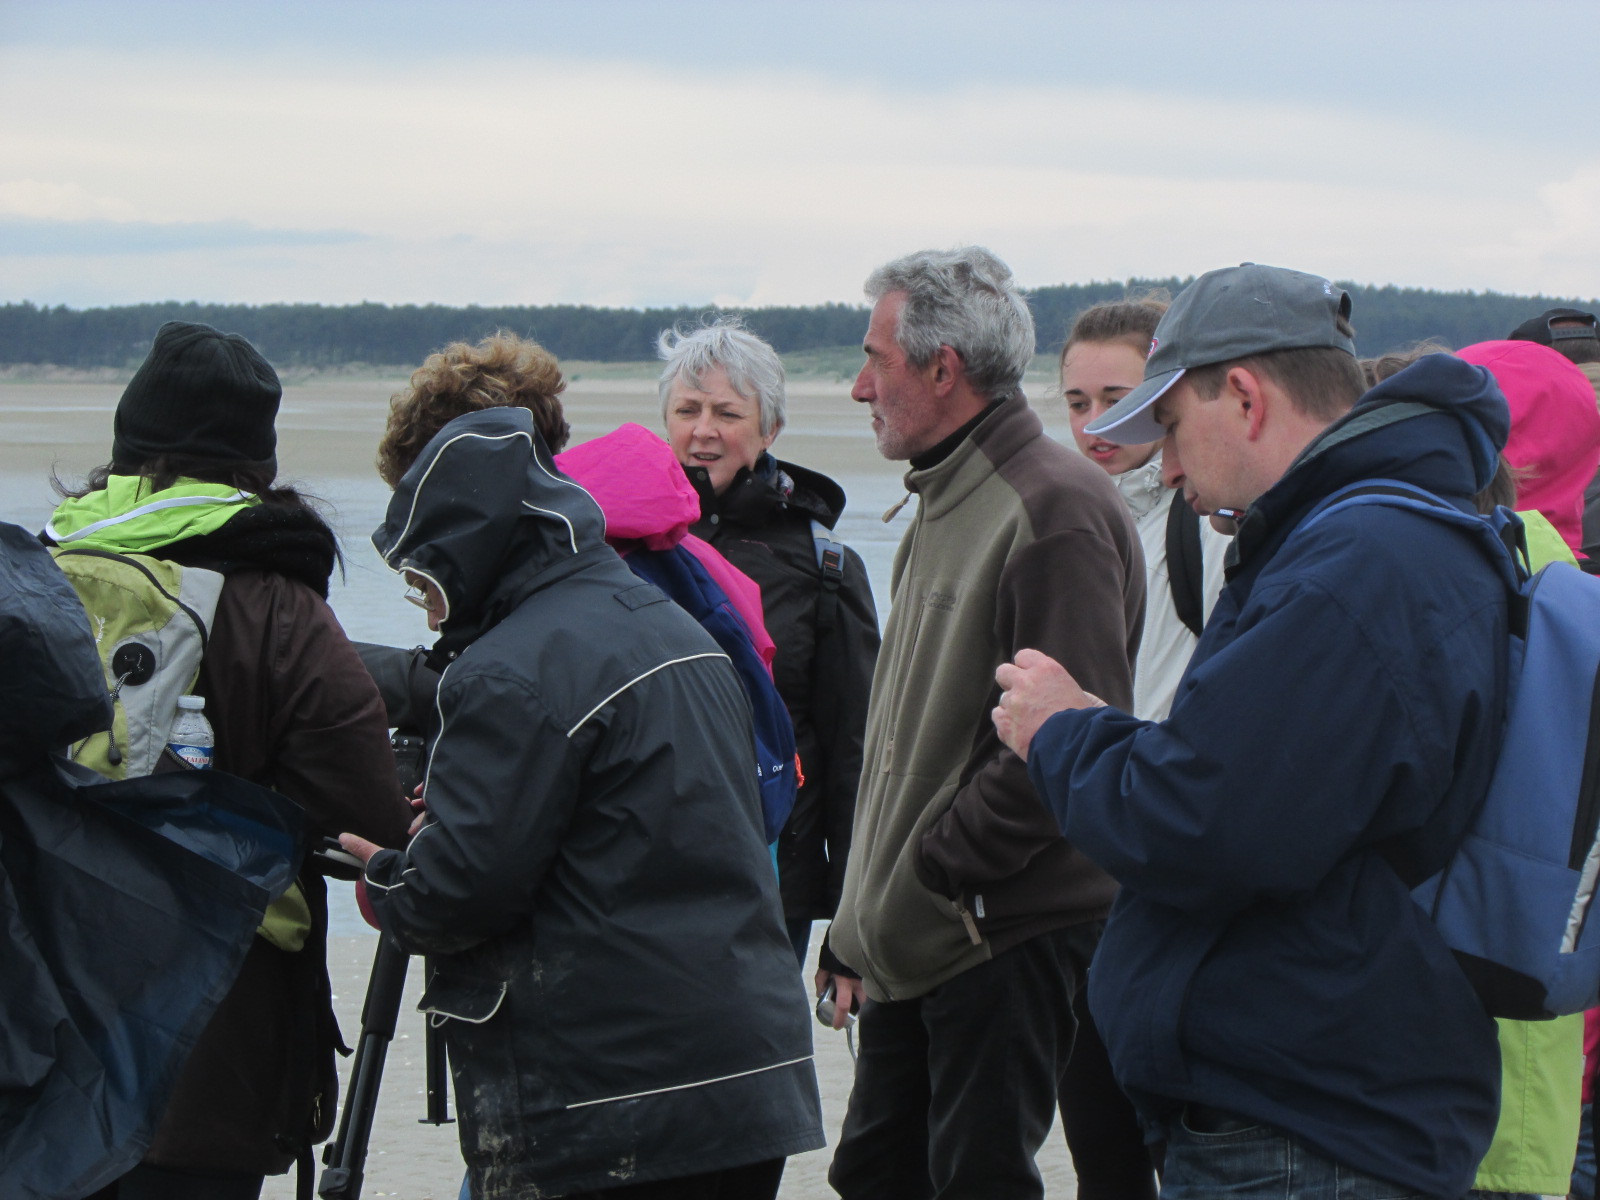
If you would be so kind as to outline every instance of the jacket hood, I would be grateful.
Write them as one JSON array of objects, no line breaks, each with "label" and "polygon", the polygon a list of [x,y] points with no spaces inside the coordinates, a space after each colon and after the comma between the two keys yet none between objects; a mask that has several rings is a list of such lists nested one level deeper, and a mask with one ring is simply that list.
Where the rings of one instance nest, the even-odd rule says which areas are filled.
[{"label": "jacket hood", "polygon": [[605,519],[599,506],[583,487],[558,473],[527,409],[499,407],[462,415],[440,430],[397,484],[384,521],[373,534],[373,543],[392,571],[416,573],[438,587],[446,603],[441,640],[467,641],[494,623],[528,593],[576,568],[595,551],[612,556],[604,544]]},{"label": "jacket hood", "polygon": [[40,762],[46,754],[111,726],[112,716],[106,685],[86,614],[77,594],[38,540],[20,527],[0,522],[0,658],[7,666],[0,684],[0,776]]},{"label": "jacket hood", "polygon": [[1600,413],[1596,406],[1596,393],[1585,373],[1553,349],[1528,341],[1489,341],[1458,350],[1458,358],[1489,370],[1504,393],[1511,413],[1511,430],[1503,453],[1517,473],[1517,509],[1538,511],[1556,528],[1569,548],[1576,551],[1581,547],[1584,491],[1600,466]]},{"label": "jacket hood", "polygon": [[555,455],[554,464],[591,494],[604,513],[607,539],[612,545],[640,541],[650,550],[665,550],[677,545],[700,515],[700,500],[667,443],[642,426],[631,422],[610,433]]},{"label": "jacket hood", "polygon": [[185,478],[166,489],[155,492],[145,476],[111,474],[104,487],[61,501],[45,530],[57,544],[122,553],[147,553],[188,538],[214,533],[250,506],[261,504],[256,497],[232,487]]},{"label": "jacket hood", "polygon": [[1428,355],[1367,392],[1348,413],[1312,439],[1279,481],[1252,505],[1236,537],[1238,558],[1247,559],[1266,539],[1284,534],[1310,506],[1343,486],[1368,479],[1393,478],[1422,487],[1468,511],[1476,511],[1472,499],[1491,482],[1510,428],[1510,414],[1503,394],[1491,373],[1449,354]]}]

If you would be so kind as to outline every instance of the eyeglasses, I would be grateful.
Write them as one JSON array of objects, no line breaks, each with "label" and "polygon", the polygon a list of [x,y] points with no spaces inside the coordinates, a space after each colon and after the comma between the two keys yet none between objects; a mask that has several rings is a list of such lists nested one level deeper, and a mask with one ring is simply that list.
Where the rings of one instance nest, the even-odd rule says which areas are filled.
[{"label": "eyeglasses", "polygon": [[408,579],[405,599],[420,608],[426,610],[431,606],[426,590],[425,583],[413,581]]}]

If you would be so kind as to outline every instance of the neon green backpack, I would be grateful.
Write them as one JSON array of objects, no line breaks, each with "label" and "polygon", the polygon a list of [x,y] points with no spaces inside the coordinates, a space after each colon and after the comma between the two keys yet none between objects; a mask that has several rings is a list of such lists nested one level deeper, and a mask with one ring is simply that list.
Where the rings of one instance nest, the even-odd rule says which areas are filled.
[{"label": "neon green backpack", "polygon": [[[73,760],[113,780],[151,775],[165,756],[168,768],[191,769],[168,749],[169,734],[178,713],[178,697],[193,693],[224,579],[220,573],[138,554],[125,554],[102,549],[58,547],[51,552],[84,604],[113,704],[113,726],[108,732],[93,735],[70,749]],[[298,881],[269,907],[258,933],[281,950],[296,951],[303,947],[311,927],[310,910]]]},{"label": "neon green backpack", "polygon": [[113,727],[106,733],[93,735],[72,749],[73,760],[113,780],[152,774],[167,748],[168,735],[178,713],[178,698],[194,690],[224,577],[215,571],[184,567],[145,555],[66,547],[52,552],[84,604],[113,704]]}]

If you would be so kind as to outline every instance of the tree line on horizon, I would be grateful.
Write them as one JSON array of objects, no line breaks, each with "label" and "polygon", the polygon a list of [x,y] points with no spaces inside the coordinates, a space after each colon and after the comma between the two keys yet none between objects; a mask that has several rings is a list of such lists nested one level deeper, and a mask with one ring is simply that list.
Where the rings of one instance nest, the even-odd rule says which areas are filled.
[{"label": "tree line on horizon", "polygon": [[[500,329],[533,338],[561,359],[612,362],[653,359],[658,333],[673,326],[693,326],[722,315],[736,315],[783,354],[858,345],[867,323],[867,307],[840,303],[731,309],[712,306],[634,309],[569,305],[492,307],[428,305],[214,304],[172,301],[87,309],[41,306],[28,302],[0,304],[0,364],[48,364],[72,368],[133,367],[143,358],[159,325],[170,320],[197,321],[243,335],[280,368],[316,369],[353,364],[412,366],[450,341],[475,341]],[[1595,300],[1341,284],[1352,293],[1358,349],[1371,356],[1432,338],[1453,348],[1503,336],[1524,320],[1554,306],[1596,309]],[[1046,286],[1029,292],[1041,353],[1057,353],[1076,314],[1094,303],[1159,289],[1175,295],[1189,280],[1171,279]]]}]

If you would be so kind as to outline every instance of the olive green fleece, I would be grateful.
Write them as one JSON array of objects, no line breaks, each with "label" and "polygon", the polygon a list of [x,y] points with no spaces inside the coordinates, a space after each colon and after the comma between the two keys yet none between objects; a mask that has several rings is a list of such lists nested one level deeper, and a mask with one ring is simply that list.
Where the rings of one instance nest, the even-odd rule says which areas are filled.
[{"label": "olive green fleece", "polygon": [[994,670],[1026,646],[1061,660],[1086,688],[1116,705],[1131,704],[1131,667],[1143,614],[1144,570],[1136,530],[1109,477],[1086,459],[1046,437],[1037,417],[1020,397],[1001,402],[945,460],[905,477],[920,503],[897,552],[892,578],[892,604],[873,682],[859,795],[843,894],[829,937],[831,952],[862,975],[868,995],[877,1000],[911,999],[1033,935],[1106,916],[1116,885],[1067,842],[1033,790],[1024,763],[1000,744],[989,716],[998,696]]}]

